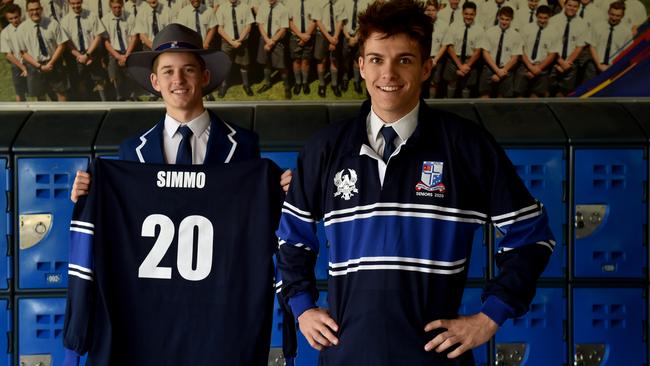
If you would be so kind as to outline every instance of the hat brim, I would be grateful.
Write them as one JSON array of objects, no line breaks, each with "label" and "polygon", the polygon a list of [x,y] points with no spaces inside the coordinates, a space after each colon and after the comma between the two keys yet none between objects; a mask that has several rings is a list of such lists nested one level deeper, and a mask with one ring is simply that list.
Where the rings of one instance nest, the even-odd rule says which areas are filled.
[{"label": "hat brim", "polygon": [[152,67],[154,59],[161,54],[165,52],[189,52],[198,54],[205,62],[206,68],[210,73],[210,80],[207,86],[203,88],[203,95],[207,95],[214,90],[228,77],[231,66],[231,62],[228,56],[223,52],[214,49],[204,50],[196,50],[177,48],[179,49],[169,49],[162,51],[146,51],[133,53],[128,57],[126,62],[127,68],[133,80],[135,81],[146,90],[155,95],[161,97],[161,93],[155,90],[152,86],[150,76],[152,72]]}]

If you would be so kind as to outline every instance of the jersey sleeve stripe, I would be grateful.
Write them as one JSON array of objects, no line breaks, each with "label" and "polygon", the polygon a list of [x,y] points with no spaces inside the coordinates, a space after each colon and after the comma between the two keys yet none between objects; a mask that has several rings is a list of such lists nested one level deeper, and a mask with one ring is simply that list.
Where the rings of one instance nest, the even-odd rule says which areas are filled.
[{"label": "jersey sleeve stripe", "polygon": [[89,276],[86,275],[72,270],[68,270],[68,274],[85,280],[92,281],[93,281],[93,277]]},{"label": "jersey sleeve stripe", "polygon": [[525,221],[525,220],[539,216],[543,213],[542,212],[541,210],[529,214],[527,215],[518,217],[512,220],[507,221],[499,223],[494,223],[494,226],[500,229],[502,229],[506,226],[508,226],[518,222]]},{"label": "jersey sleeve stripe", "polygon": [[291,204],[285,201],[283,204],[283,207],[289,209],[294,212],[298,214],[306,217],[309,218],[313,217],[313,216],[310,212],[302,210]]},{"label": "jersey sleeve stripe", "polygon": [[309,223],[314,223],[315,221],[314,219],[308,218],[297,214],[289,209],[283,207],[282,212],[290,215],[297,218],[302,221]]},{"label": "jersey sleeve stripe", "polygon": [[83,268],[93,268],[92,255],[92,236],[85,233],[81,233],[73,231],[71,233],[70,244],[69,261],[70,265],[77,265]]},{"label": "jersey sleeve stripe", "polygon": [[85,227],[94,228],[94,224],[87,222],[75,220],[71,220],[71,226],[80,226]]},{"label": "jersey sleeve stripe", "polygon": [[537,242],[536,244],[544,246],[548,248],[552,251],[554,250],[554,244],[552,244],[548,242],[544,241],[539,241],[541,242]]},{"label": "jersey sleeve stripe", "polygon": [[93,272],[91,269],[87,268],[77,265],[73,264],[69,264],[68,267],[71,269],[85,273],[92,276]]},{"label": "jersey sleeve stripe", "polygon": [[306,249],[304,250],[311,251],[311,249],[308,245],[301,243],[293,243],[295,244],[291,244],[294,245],[296,247]]},{"label": "jersey sleeve stripe", "polygon": [[491,217],[491,218],[493,222],[497,222],[511,218],[523,214],[527,213],[530,211],[537,210],[541,210],[540,204],[536,203],[534,204],[516,211],[510,212],[505,214],[494,216]]},{"label": "jersey sleeve stripe", "polygon": [[94,235],[94,231],[92,230],[85,229],[76,227],[70,227],[70,231],[72,231],[86,234],[93,235]]}]

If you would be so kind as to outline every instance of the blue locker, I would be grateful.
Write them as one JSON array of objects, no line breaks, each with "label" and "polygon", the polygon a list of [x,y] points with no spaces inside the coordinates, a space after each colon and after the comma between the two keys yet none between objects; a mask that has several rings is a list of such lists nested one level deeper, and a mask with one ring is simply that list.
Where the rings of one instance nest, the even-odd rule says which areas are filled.
[{"label": "blue locker", "polygon": [[488,256],[487,255],[488,247],[484,237],[485,230],[484,227],[479,227],[481,228],[477,229],[474,235],[474,239],[472,245],[472,249],[470,262],[469,266],[468,277],[473,278],[485,278],[487,270],[487,260]]},{"label": "blue locker", "polygon": [[[551,228],[556,240],[556,246],[542,277],[563,277],[565,272],[566,250],[566,245],[563,232],[563,225],[568,221],[566,217],[566,207],[563,201],[564,185],[566,180],[565,175],[565,161],[563,157],[563,151],[559,149],[509,149],[505,151],[513,163],[518,173],[533,197],[542,202],[548,214]],[[500,237],[496,237],[495,254],[499,247]]]},{"label": "blue locker", "polygon": [[[314,366],[318,364],[319,351],[311,347],[306,339],[298,329],[298,346],[297,353],[296,366]],[[319,307],[328,308],[327,293],[328,292],[322,291],[319,294],[319,298],[316,304]]]},{"label": "blue locker", "polygon": [[[327,280],[328,276],[328,246],[323,223],[319,222],[317,225],[317,235],[320,243],[320,247],[315,270],[316,280]],[[261,156],[272,160],[282,168],[283,170],[288,169],[295,171],[297,162],[298,152],[262,152]]]},{"label": "blue locker", "polygon": [[[18,351],[19,359],[33,357],[39,355],[47,356],[51,357],[51,365],[61,365],[64,359],[63,338],[63,333],[66,299],[64,298],[20,298],[17,300],[18,322]],[[85,356],[82,360],[81,365],[85,364]]]},{"label": "blue locker", "polygon": [[574,359],[581,360],[589,357],[603,360],[598,364],[602,366],[637,365],[646,365],[648,348],[644,340],[645,333],[644,329],[647,319],[647,309],[643,288],[575,288],[573,292],[574,342]]},{"label": "blue locker", "polygon": [[496,334],[496,361],[521,360],[518,364],[524,366],[532,366],[561,365],[566,361],[567,345],[565,341],[564,329],[563,325],[566,320],[566,300],[563,295],[563,288],[538,288],[537,293],[531,304],[529,312],[522,317],[506,321]]},{"label": "blue locker", "polygon": [[6,299],[0,299],[0,331],[5,334],[0,334],[0,366],[8,366],[12,365],[12,352],[8,343],[9,335],[12,331],[12,315],[11,311],[8,307],[9,301]]},{"label": "blue locker", "polygon": [[295,170],[298,156],[298,152],[276,152],[262,151],[260,157],[269,159],[275,162],[283,171],[287,169]]},{"label": "blue locker", "polygon": [[271,347],[282,347],[282,325],[284,320],[283,317],[283,313],[278,301],[277,297],[274,297],[273,320],[272,330],[271,335]]},{"label": "blue locker", "polygon": [[7,256],[9,245],[8,239],[10,234],[12,233],[11,204],[7,200],[8,194],[11,190],[11,173],[7,167],[8,165],[8,161],[5,157],[0,157],[0,209],[2,213],[2,218],[0,222],[0,290],[8,290],[8,281],[11,277],[11,264],[10,266],[11,258]]},{"label": "blue locker", "polygon": [[[482,304],[481,300],[482,288],[465,288],[459,311],[459,315],[471,315],[480,311]],[[488,365],[488,343],[483,345],[472,350],[474,356],[475,362],[477,366],[484,366]]]},{"label": "blue locker", "polygon": [[77,170],[85,170],[89,161],[86,157],[67,158],[17,158],[17,182],[18,210],[17,217],[20,234],[17,239],[18,247],[18,289],[63,288],[67,287],[67,273],[69,226],[73,205],[70,199],[70,191]]},{"label": "blue locker", "polygon": [[647,177],[647,163],[644,159],[643,149],[605,149],[601,150],[575,149],[575,180],[574,257],[576,277],[626,277],[646,278],[647,250],[644,244],[645,229],[644,225],[647,219],[647,206],[644,202],[644,188]]}]

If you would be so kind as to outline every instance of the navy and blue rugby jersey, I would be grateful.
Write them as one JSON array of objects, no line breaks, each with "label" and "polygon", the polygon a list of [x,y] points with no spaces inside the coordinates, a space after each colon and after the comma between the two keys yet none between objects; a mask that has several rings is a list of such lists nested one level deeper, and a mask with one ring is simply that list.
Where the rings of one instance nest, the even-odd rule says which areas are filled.
[{"label": "navy and blue rugby jersey", "polygon": [[154,165],[98,159],[91,171],[93,182],[89,196],[81,198],[75,207],[70,229],[69,285],[64,333],[66,365],[77,365],[79,356],[88,352],[87,366],[162,366],[267,365],[272,323],[274,267],[272,255],[278,249],[274,231],[277,227],[283,194],[278,183],[281,170],[269,160],[250,160],[246,162],[203,166]]},{"label": "navy and blue rugby jersey", "polygon": [[500,325],[508,318],[525,314],[535,293],[536,282],[547,262],[555,244],[544,208],[528,192],[505,153],[488,133],[478,126],[453,114],[431,109],[421,101],[417,127],[411,137],[399,147],[386,164],[367,142],[366,119],[371,107],[367,101],[356,119],[329,126],[309,142],[301,152],[288,195],[284,203],[278,232],[279,244],[278,266],[282,279],[281,296],[287,300],[295,316],[314,306],[317,294],[313,269],[319,247],[315,232],[316,222],[323,220],[329,245],[328,301],[330,314],[339,326],[339,344],[321,352],[320,365],[473,365],[471,351],[456,360],[448,360],[445,354],[424,351],[424,345],[436,335],[424,332],[425,324],[437,319],[451,319],[457,317],[467,275],[473,236],[476,229],[490,221],[503,236],[496,259],[500,275],[485,286],[482,311]]}]

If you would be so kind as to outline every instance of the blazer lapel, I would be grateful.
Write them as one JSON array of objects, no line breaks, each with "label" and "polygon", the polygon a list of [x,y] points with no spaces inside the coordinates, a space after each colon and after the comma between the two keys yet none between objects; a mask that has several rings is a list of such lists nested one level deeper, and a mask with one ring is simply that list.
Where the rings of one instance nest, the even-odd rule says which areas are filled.
[{"label": "blazer lapel", "polygon": [[160,164],[165,164],[163,144],[164,118],[156,124],[153,128],[141,136],[140,137],[141,144],[136,147],[136,154],[140,162]]},{"label": "blazer lapel", "polygon": [[206,156],[204,160],[204,164],[213,163],[229,163],[233,158],[238,145],[236,138],[236,131],[219,118],[217,115],[210,111],[209,111],[211,123],[210,131],[210,135],[208,140]]}]

